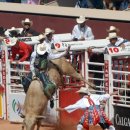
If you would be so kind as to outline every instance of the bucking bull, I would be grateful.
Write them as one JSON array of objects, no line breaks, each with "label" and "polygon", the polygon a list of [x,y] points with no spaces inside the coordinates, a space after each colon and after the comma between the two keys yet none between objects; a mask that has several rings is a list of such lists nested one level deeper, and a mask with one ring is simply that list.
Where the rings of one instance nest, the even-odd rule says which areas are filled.
[{"label": "bucking bull", "polygon": [[[26,129],[27,130],[34,130],[35,125],[37,125],[37,130],[39,130],[40,125],[41,125],[40,121],[42,120],[39,120],[44,118],[43,113],[45,110],[49,99],[48,99],[44,93],[43,89],[43,85],[41,81],[37,79],[33,79],[31,83],[27,92],[24,103],[24,108],[23,106],[24,112],[24,118],[22,128],[22,130],[24,130],[24,126]],[[58,59],[52,60],[52,64],[50,61],[48,68],[48,74],[51,81],[55,81],[54,82],[56,85],[58,87],[63,85],[62,75],[68,75],[79,80],[81,80],[87,83],[89,86],[94,87],[94,86],[90,84],[86,81],[84,79],[81,74],[77,73],[70,63],[64,58],[62,58]],[[59,70],[56,69],[58,68]],[[59,72],[60,70],[60,74]]]}]

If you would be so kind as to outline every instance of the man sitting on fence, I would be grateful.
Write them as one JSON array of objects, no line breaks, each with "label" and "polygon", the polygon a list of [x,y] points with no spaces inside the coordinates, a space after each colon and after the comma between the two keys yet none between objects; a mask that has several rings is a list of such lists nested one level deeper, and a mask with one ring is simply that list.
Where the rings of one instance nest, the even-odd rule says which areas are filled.
[{"label": "man sitting on fence", "polygon": [[[128,40],[123,38],[119,36],[117,38],[116,44],[115,45],[117,46],[123,43],[125,46],[129,45],[130,44],[130,40],[129,42]],[[108,34],[111,33],[116,33],[118,35],[118,34],[120,30],[114,26],[110,26],[108,30],[107,29]]]},{"label": "man sitting on fence", "polygon": [[117,33],[113,32],[114,33],[109,33],[107,38],[110,42],[105,49],[105,53],[104,51],[105,54],[109,53],[108,50],[109,47],[122,47],[123,50],[125,47],[125,42],[119,42],[118,38]]}]

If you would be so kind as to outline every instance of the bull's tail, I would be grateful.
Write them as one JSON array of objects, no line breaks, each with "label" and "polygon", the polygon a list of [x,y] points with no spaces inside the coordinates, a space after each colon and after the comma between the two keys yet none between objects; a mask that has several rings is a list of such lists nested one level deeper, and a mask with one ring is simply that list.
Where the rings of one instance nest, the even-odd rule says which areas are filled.
[{"label": "bull's tail", "polygon": [[79,73],[76,72],[71,75],[71,76],[82,81],[90,87],[94,89],[96,89],[96,85],[84,79],[84,77]]}]

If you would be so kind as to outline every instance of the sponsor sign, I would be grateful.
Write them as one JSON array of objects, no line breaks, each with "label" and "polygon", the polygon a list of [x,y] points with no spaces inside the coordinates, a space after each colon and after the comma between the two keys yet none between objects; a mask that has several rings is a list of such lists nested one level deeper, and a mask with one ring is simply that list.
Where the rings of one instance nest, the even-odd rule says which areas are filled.
[{"label": "sponsor sign", "polygon": [[34,37],[19,37],[18,39],[21,41],[25,42],[25,43],[33,45],[36,44],[40,43],[38,39],[40,37],[36,36],[32,36]]},{"label": "sponsor sign", "polygon": [[99,40],[95,40],[83,41],[78,41],[64,42],[58,42],[54,44],[56,45],[54,45],[56,50],[61,51],[65,50],[68,46],[71,46],[71,50],[84,50],[88,48],[89,47],[94,47],[92,48],[96,47],[94,48],[98,47],[96,48],[100,47],[104,47],[109,44],[109,41],[106,39],[97,39]]},{"label": "sponsor sign", "polygon": [[[20,117],[20,113],[24,110],[22,110],[23,104],[24,106],[25,94],[23,93],[11,93],[13,94],[9,94],[9,107],[7,108],[9,108],[8,112],[9,110],[9,121],[12,122],[21,122],[24,120]],[[47,111],[47,119],[44,121],[49,121],[51,123],[56,123],[57,121],[57,117],[58,113],[54,110],[57,108],[56,104],[57,100],[55,100],[54,105],[55,103],[54,107],[55,106],[52,110],[50,107],[50,104],[48,103],[47,109],[46,113]]]},{"label": "sponsor sign", "polygon": [[130,114],[129,110],[130,108],[122,107],[118,106],[114,106],[114,126],[115,126],[117,130],[130,130]]},{"label": "sponsor sign", "polygon": [[9,108],[8,106],[9,110],[8,109],[9,113],[9,121],[14,122],[21,122],[24,120],[19,116],[22,111],[22,107],[24,103],[25,95],[24,93],[11,93],[13,94],[9,94]]},{"label": "sponsor sign", "polygon": [[38,36],[33,36],[35,37],[19,37],[18,39],[16,38],[8,38],[4,39],[4,44],[7,46],[15,45],[16,41],[18,40],[26,43],[29,44],[33,45],[34,44],[38,44],[39,43],[38,38]]}]

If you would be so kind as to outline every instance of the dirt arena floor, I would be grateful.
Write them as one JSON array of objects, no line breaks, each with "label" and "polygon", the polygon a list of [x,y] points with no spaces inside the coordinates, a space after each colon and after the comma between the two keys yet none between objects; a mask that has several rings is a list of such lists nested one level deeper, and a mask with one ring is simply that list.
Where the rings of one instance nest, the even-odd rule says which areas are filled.
[{"label": "dirt arena floor", "polygon": [[[11,123],[8,121],[0,120],[0,130],[21,130],[21,124]],[[39,129],[42,130],[76,130],[76,126],[71,126],[68,128],[67,126],[63,128],[59,127],[61,128],[46,127],[43,126]],[[102,129],[98,126],[93,127],[95,126],[93,126],[89,128],[91,129],[89,130],[100,130]]]}]

